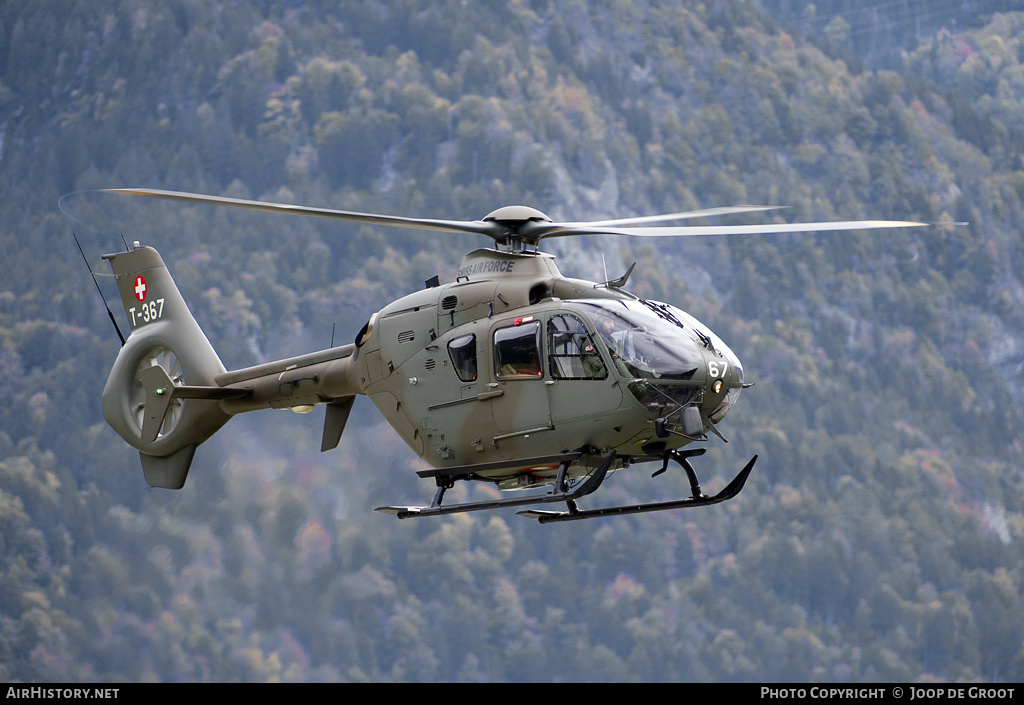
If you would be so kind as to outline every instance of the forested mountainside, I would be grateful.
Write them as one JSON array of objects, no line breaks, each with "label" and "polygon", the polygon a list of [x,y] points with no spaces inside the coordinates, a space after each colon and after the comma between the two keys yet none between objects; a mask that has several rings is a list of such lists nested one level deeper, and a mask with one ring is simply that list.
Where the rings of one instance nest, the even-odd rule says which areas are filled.
[{"label": "forested mountainside", "polygon": [[[1024,240],[1024,16],[988,2],[573,1],[413,2],[150,1],[0,3],[0,681],[1019,681],[1024,679]],[[159,248],[197,318],[229,368],[314,350],[351,337],[372,313],[433,275],[452,281],[462,253],[484,244],[472,236],[413,233],[83,193],[57,202],[65,193],[120,186],[166,188],[402,215],[473,219],[512,202],[535,206],[556,219],[588,220],[749,203],[787,205],[783,220],[884,218],[946,223],[910,231],[646,241],[607,238],[554,244],[563,274],[601,280],[603,254],[612,277],[637,261],[629,286],[639,295],[680,305],[714,329],[739,355],[752,382],[697,466],[706,490],[717,491],[754,452],[761,456],[743,494],[710,508],[543,526],[505,511],[405,521],[371,511],[376,505],[427,500],[434,487],[414,475],[422,466],[365,399],[359,400],[338,450],[318,453],[323,416],[268,412],[235,419],[201,448],[183,491],[148,489],[136,454],[102,421],[99,395],[119,345],[71,234],[77,233],[112,307],[117,293],[101,255],[136,239]],[[615,474],[589,502],[621,503],[687,495],[682,472],[651,478],[643,469]]]}]

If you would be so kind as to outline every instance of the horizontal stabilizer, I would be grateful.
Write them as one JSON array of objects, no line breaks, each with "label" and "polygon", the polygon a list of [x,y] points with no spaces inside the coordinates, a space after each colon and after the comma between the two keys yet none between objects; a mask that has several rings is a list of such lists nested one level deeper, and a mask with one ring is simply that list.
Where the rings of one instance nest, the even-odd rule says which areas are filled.
[{"label": "horizontal stabilizer", "polygon": [[251,389],[224,387],[175,385],[165,369],[159,365],[154,365],[140,371],[139,376],[146,393],[146,401],[140,443],[152,443],[157,438],[173,399],[177,398],[215,400],[240,398],[251,393]]}]

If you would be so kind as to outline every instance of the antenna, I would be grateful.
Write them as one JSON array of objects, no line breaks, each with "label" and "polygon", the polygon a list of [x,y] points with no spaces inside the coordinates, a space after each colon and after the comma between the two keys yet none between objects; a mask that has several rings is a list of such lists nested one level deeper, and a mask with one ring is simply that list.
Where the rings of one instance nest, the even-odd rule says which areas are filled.
[{"label": "antenna", "polygon": [[88,267],[98,293],[105,307],[111,322],[114,326],[121,343],[122,347],[125,345],[126,341],[118,326],[111,310],[107,304],[97,281],[96,276],[91,267],[76,234],[73,233],[73,236],[87,267]]}]

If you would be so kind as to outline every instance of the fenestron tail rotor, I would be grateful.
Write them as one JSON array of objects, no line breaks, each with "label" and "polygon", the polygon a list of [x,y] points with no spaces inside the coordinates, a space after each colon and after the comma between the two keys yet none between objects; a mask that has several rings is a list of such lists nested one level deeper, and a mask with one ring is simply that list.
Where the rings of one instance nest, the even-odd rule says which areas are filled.
[{"label": "fenestron tail rotor", "polygon": [[185,192],[139,188],[105,189],[99,192],[151,197],[183,202],[234,207],[280,214],[326,218],[367,224],[447,232],[483,235],[513,250],[520,250],[523,244],[535,245],[545,238],[590,235],[620,235],[636,237],[670,237],[766,234],[792,232],[816,232],[921,227],[928,223],[909,221],[870,220],[800,223],[773,223],[749,225],[676,225],[654,226],[650,224],[716,216],[770,211],[781,207],[753,205],[715,208],[668,214],[586,222],[554,222],[539,210],[525,206],[510,206],[498,209],[481,220],[467,221],[402,217],[207,195]]}]

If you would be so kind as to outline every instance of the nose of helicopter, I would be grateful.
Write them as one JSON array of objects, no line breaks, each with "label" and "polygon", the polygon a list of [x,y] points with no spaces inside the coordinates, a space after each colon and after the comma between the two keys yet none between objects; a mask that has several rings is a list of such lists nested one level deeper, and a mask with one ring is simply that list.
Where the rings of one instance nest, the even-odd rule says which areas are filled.
[{"label": "nose of helicopter", "polygon": [[713,334],[709,334],[713,337],[712,344],[715,350],[707,356],[707,382],[705,402],[705,410],[709,418],[716,423],[720,421],[737,401],[743,386],[743,365],[733,351]]}]

